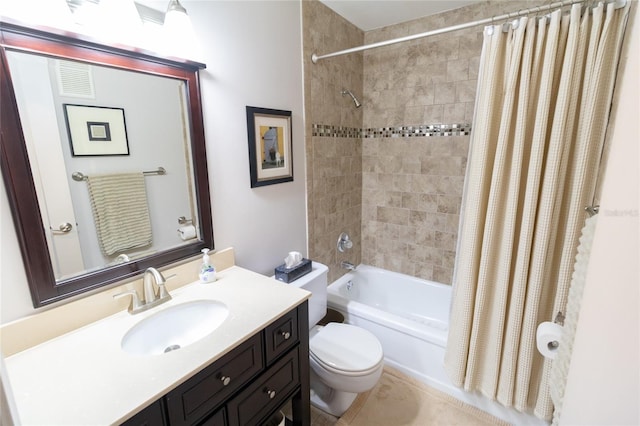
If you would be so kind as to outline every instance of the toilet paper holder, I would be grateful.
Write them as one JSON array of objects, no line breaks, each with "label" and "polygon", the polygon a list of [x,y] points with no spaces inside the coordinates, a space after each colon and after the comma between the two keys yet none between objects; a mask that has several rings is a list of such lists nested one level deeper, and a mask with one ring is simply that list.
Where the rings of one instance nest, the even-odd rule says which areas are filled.
[{"label": "toilet paper holder", "polygon": [[563,313],[559,311],[556,316],[553,322],[544,322],[538,325],[536,332],[536,346],[541,355],[547,358],[554,359],[561,343],[562,331],[565,318]]},{"label": "toilet paper holder", "polygon": [[193,224],[193,220],[191,219],[186,219],[186,217],[184,216],[180,216],[178,219],[178,224],[183,225],[189,224]]}]

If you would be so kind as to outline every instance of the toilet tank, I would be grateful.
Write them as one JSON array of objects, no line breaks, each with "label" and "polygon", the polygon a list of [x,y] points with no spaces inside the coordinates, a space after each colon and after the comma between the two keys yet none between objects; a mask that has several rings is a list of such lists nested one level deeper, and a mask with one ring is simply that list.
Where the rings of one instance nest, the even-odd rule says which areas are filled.
[{"label": "toilet tank", "polygon": [[328,268],[326,265],[316,262],[312,262],[312,271],[287,285],[295,286],[309,291],[313,294],[308,301],[309,309],[309,329],[314,326],[326,315],[327,309],[327,282]]}]

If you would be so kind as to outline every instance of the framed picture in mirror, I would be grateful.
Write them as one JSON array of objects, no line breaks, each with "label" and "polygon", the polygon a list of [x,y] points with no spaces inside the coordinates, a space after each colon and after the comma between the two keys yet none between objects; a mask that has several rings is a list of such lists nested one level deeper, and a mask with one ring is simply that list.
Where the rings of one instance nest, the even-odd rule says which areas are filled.
[{"label": "framed picture in mirror", "polygon": [[279,110],[246,106],[249,150],[251,188],[274,184],[293,181],[292,144],[291,111]]},{"label": "framed picture in mirror", "polygon": [[119,108],[64,104],[64,113],[73,157],[84,156],[129,155],[129,151],[124,112],[124,108]]}]

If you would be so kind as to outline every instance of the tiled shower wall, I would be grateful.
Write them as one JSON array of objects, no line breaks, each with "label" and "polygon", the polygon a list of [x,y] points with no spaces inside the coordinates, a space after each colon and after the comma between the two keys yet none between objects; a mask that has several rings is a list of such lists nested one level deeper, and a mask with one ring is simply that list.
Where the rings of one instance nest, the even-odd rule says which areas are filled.
[{"label": "tiled shower wall", "polygon": [[[468,130],[472,120],[482,35],[480,30],[433,37],[364,52],[365,128],[448,125],[449,134],[432,136],[412,133],[363,139],[363,202],[362,209],[363,231],[363,263],[443,283],[451,283],[454,263],[461,201],[469,142]],[[440,15],[365,33],[365,43],[426,31],[436,25],[450,25],[455,22]]]},{"label": "tiled shower wall", "polygon": [[[362,123],[362,108],[356,108],[350,98],[340,95],[343,88],[350,90],[360,98],[363,90],[362,76],[362,54],[348,55],[329,61],[321,61],[316,64],[311,63],[311,53],[321,54],[363,44],[364,33],[317,0],[306,1],[302,2],[304,37],[303,44],[305,79],[305,127],[307,170],[309,257],[330,267],[329,283],[344,273],[339,265],[344,259],[358,265],[361,259],[362,142],[359,133]],[[338,253],[336,246],[340,232],[347,232],[354,242],[353,248],[346,253]],[[314,124],[340,131],[312,137]]]},{"label": "tiled shower wall", "polygon": [[[515,11],[542,3],[535,1],[490,1],[364,33],[315,0],[303,1],[305,72],[305,91],[310,257],[330,266],[330,281],[345,273],[338,265],[341,260],[364,263],[438,282],[451,283],[454,263],[460,210],[482,42],[482,28],[478,27],[325,60],[312,64],[309,58],[312,52],[320,54],[423,32]],[[335,247],[339,232],[348,232],[354,239],[354,250],[346,254],[338,254]],[[350,100],[339,95],[343,86],[353,91],[364,106],[356,110]],[[353,136],[359,131],[362,138]]]},{"label": "tiled shower wall", "polygon": [[[444,125],[447,131],[435,136],[413,132],[398,132],[390,137],[363,138],[362,262],[368,264],[426,279],[448,284],[452,282],[462,198],[480,57],[483,38],[481,26],[366,51],[364,55],[364,107],[363,127],[367,129],[430,126]],[[401,37],[490,17],[529,7],[539,2],[492,1],[462,8],[365,33],[365,44]]]}]

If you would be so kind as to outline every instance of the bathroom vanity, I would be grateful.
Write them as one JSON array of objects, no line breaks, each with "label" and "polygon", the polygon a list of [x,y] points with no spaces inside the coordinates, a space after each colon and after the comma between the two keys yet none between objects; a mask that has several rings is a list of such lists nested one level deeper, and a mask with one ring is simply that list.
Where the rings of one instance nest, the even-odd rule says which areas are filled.
[{"label": "bathroom vanity", "polygon": [[[204,249],[214,247],[204,128],[199,89],[199,73],[206,65],[176,58],[166,58],[133,47],[104,45],[86,36],[49,28],[33,28],[0,19],[0,103],[3,121],[2,170],[34,308],[57,303],[56,307],[2,326],[3,360],[3,382],[9,390],[14,424],[101,425],[118,424],[180,425],[185,424],[236,425],[262,424],[291,399],[294,425],[309,425],[308,292],[235,266],[219,269],[216,283],[182,285],[196,278],[195,269],[185,272],[170,301],[133,315],[122,308],[124,301],[111,299],[116,293],[131,292],[134,282],[149,268],[177,268]],[[147,199],[150,212],[164,217],[150,220],[168,233],[153,231],[153,247],[130,257],[89,259],[100,250],[70,250],[60,242],[71,241],[80,249],[80,238],[94,232],[77,233],[79,226],[91,230],[89,215],[83,220],[68,216],[61,227],[48,216],[44,194],[54,194],[50,205],[63,205],[70,215],[79,206],[89,207],[83,173],[66,173],[70,170],[105,174],[133,172],[163,178],[145,180],[145,185],[167,199]],[[63,109],[80,102],[89,111],[126,110],[128,130],[138,135],[135,139],[119,138],[134,147],[107,155],[124,155],[119,161],[104,161],[105,152],[76,157],[74,144],[94,135],[74,137]],[[106,81],[96,92],[110,95],[103,98],[59,91],[49,73],[69,68],[83,68],[86,82]],[[224,312],[219,322],[182,317],[177,337],[191,336],[188,342],[162,340],[160,331],[176,329],[173,313],[201,305],[215,306]],[[174,233],[176,220],[193,224],[198,229],[194,238],[183,240]],[[103,117],[98,120],[86,118],[85,124],[124,126],[124,118],[111,122]],[[126,339],[136,329],[140,351],[127,351]],[[46,150],[32,149],[34,129],[39,131]],[[172,133],[167,131],[160,107],[173,119]],[[61,305],[60,301],[87,293],[86,297]],[[53,185],[55,192],[39,187],[42,182]],[[141,89],[140,81],[153,86],[154,90]],[[44,171],[57,175],[54,180],[43,176]],[[39,124],[30,129],[21,127],[28,122]],[[205,331],[192,339],[193,330]],[[158,90],[158,84],[168,87],[167,92]],[[153,353],[145,345],[161,348]],[[64,259],[63,265],[51,259]]]},{"label": "bathroom vanity", "polygon": [[[308,311],[307,301],[310,293],[238,267],[234,266],[219,272],[217,282],[210,284],[192,283],[171,292],[172,301],[137,315],[121,312],[6,358],[5,365],[17,409],[17,423],[24,424],[231,425],[262,425],[288,401],[292,402],[294,425],[310,424],[309,388]],[[212,300],[225,305],[229,313],[225,320],[209,334],[193,343],[176,350],[155,355],[128,354],[122,347],[123,336],[137,324],[165,309],[201,300]]]},{"label": "bathroom vanity", "polygon": [[302,336],[307,335],[301,327],[307,321],[299,321],[299,318],[307,318],[307,304],[305,302],[284,315],[187,381],[124,423],[126,425],[190,425],[194,424],[215,425],[256,425],[264,423],[271,416],[287,401],[293,398],[294,408],[294,424],[306,424],[301,418],[308,405],[308,391],[304,391],[303,377],[307,376],[301,354],[309,349],[300,347]]}]

